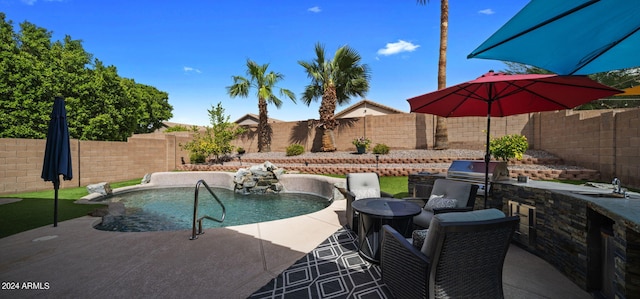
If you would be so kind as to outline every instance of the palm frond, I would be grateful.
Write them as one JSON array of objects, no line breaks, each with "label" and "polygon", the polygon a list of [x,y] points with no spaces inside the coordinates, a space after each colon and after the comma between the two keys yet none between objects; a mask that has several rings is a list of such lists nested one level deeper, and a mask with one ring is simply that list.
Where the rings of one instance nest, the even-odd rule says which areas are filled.
[{"label": "palm frond", "polygon": [[226,87],[227,91],[227,92],[232,98],[235,97],[247,97],[249,92],[250,85],[250,81],[243,77],[239,76],[232,76],[234,84],[230,86]]}]

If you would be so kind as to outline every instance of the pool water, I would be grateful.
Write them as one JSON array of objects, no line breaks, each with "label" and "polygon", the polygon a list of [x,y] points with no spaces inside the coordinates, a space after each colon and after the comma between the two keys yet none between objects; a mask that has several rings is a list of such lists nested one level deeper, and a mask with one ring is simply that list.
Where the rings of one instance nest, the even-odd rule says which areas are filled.
[{"label": "pool water", "polygon": [[[102,223],[94,227],[99,230],[129,232],[158,231],[167,231],[191,229],[193,220],[194,188],[190,187],[178,188],[164,188],[133,191],[110,197],[110,201],[123,203],[125,207],[125,215],[117,216],[105,216]],[[222,227],[255,223],[287,218],[306,214],[321,210],[329,206],[331,202],[325,198],[316,195],[297,193],[263,194],[240,194],[233,191],[221,188],[212,188],[212,190],[225,206],[226,210],[226,217],[223,223],[203,219],[203,228]],[[222,209],[212,196],[205,188],[200,188],[199,197],[198,218],[207,215],[217,219],[221,218]]]}]

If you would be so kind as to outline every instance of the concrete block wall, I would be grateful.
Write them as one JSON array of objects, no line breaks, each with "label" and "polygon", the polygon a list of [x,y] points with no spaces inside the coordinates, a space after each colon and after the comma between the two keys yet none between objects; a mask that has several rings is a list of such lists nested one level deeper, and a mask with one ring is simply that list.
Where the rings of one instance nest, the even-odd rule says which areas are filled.
[{"label": "concrete block wall", "polygon": [[[82,141],[75,139],[70,140],[73,172],[73,179],[68,181],[61,181],[61,188],[77,187],[105,181],[110,182],[121,181],[143,177],[145,173],[175,170],[180,163],[180,154],[188,161],[188,153],[175,146],[179,140],[189,140],[189,137],[180,137],[169,135],[159,135],[163,138],[131,138],[126,142]],[[41,177],[46,140],[40,139],[13,139],[1,138],[0,144],[0,194],[6,194],[30,191],[50,190],[54,187],[51,182],[44,182]]]},{"label": "concrete block wall", "polygon": [[[0,194],[12,193],[25,191],[53,189],[52,182],[44,182],[41,178],[46,140],[26,139],[8,139],[4,138],[0,140]],[[71,142],[72,159],[72,163],[77,163],[77,147],[77,142]],[[61,181],[61,188],[77,185],[77,181],[73,180],[71,181]]]},{"label": "concrete block wall", "polygon": [[[379,143],[383,143],[394,149],[425,149],[433,147],[435,130],[435,117],[431,115],[408,113],[340,119],[340,125],[334,133],[337,151],[356,151],[351,140],[363,136],[370,138],[373,146]],[[295,122],[282,122],[270,124],[273,131],[271,149],[273,151],[285,151],[286,147],[295,143],[303,145],[306,151],[318,151],[321,146],[322,131],[316,127],[313,121],[299,121]],[[486,142],[486,130],[487,122],[486,117],[460,117],[446,119],[449,135],[449,143],[453,146],[459,148],[484,149]],[[498,137],[508,134],[522,134],[530,138],[530,147],[535,148],[533,137],[533,128],[530,124],[532,116],[528,114],[505,117],[494,117],[491,121],[491,137]],[[242,147],[249,152],[257,152],[257,128],[249,128],[249,131],[234,142],[234,145]]]},{"label": "concrete block wall", "polygon": [[[530,148],[545,150],[561,158],[567,163],[599,171],[603,181],[618,176],[625,186],[640,187],[640,108],[627,110],[569,111],[534,113],[491,119],[491,137],[498,137],[508,134],[522,134],[528,137]],[[180,145],[190,141],[190,135],[184,131],[165,134],[159,133],[132,136],[127,142],[71,141],[74,180],[62,182],[61,187],[83,186],[104,181],[112,182],[142,177],[147,172],[172,171],[182,164],[182,159],[189,163],[189,153],[181,149]],[[355,138],[365,135],[372,139],[372,144],[383,143],[394,149],[424,149],[433,147],[435,117],[430,115],[408,113],[383,116],[372,116],[340,120],[341,126],[335,132],[337,151],[356,151],[351,141]],[[0,139],[0,194],[51,189],[52,185],[40,178],[46,140],[18,139]],[[311,121],[271,123],[273,131],[271,151],[283,152],[291,143],[301,143],[307,151],[320,148],[322,131],[316,128]],[[459,117],[447,119],[450,148],[484,149],[485,143],[486,117]],[[248,152],[257,152],[256,128],[251,128],[249,132],[236,140],[233,145],[244,147]]]},{"label": "concrete block wall", "polygon": [[[640,186],[640,110],[635,109],[624,113],[616,114],[615,125],[615,153],[613,156],[615,166],[614,171],[611,175],[617,176],[622,180],[623,184],[628,184],[632,186]],[[602,166],[609,165],[601,163]]]},{"label": "concrete block wall", "polygon": [[640,109],[622,109],[618,110],[572,111],[565,111],[538,113],[534,118],[536,137],[541,148],[564,159],[566,163],[580,166],[600,171],[601,180],[608,181],[617,176],[627,186],[640,187],[640,124]]}]

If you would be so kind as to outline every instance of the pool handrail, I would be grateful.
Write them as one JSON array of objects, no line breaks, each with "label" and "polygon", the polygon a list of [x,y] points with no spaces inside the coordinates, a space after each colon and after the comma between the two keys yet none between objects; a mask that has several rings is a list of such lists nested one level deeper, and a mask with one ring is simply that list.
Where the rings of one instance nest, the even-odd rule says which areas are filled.
[{"label": "pool handrail", "polygon": [[[194,240],[198,238],[197,235],[204,234],[202,226],[202,220],[206,218],[207,219],[222,223],[224,221],[226,214],[226,209],[224,205],[211,189],[206,182],[201,178],[196,184],[194,194],[194,209],[192,227],[192,235],[189,240]],[[220,205],[222,208],[222,215],[221,219],[214,218],[207,215],[197,218],[197,214],[199,195],[199,189],[202,184]],[[198,229],[196,233],[196,221],[198,224]]]}]

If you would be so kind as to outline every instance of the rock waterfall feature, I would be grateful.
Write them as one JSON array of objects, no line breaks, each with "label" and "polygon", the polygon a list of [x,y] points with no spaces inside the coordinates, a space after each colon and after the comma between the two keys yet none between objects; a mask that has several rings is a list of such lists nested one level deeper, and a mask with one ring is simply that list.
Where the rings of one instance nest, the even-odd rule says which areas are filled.
[{"label": "rock waterfall feature", "polygon": [[280,177],[284,172],[284,170],[279,168],[266,160],[263,164],[250,167],[249,169],[241,168],[237,171],[234,177],[235,189],[238,192],[246,194],[251,193],[279,193],[283,188],[282,184],[278,182]]}]

